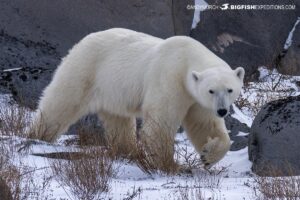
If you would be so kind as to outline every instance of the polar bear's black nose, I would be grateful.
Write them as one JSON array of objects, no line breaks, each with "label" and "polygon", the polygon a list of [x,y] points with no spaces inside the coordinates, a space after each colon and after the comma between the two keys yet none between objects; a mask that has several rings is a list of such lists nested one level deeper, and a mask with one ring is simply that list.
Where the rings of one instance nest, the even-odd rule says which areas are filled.
[{"label": "polar bear's black nose", "polygon": [[227,110],[225,109],[220,109],[216,111],[218,112],[216,113],[218,113],[220,117],[224,117],[227,113]]}]

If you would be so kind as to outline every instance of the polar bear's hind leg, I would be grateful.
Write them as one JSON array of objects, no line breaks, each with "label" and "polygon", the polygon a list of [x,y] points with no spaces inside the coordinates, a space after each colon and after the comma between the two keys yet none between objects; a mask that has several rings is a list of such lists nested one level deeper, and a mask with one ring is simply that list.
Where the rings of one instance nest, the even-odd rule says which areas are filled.
[{"label": "polar bear's hind leg", "polygon": [[127,117],[119,116],[103,112],[99,112],[98,115],[104,126],[106,136],[108,140],[108,144],[111,145],[117,155],[128,155],[132,153],[136,150],[136,119],[133,117]]}]

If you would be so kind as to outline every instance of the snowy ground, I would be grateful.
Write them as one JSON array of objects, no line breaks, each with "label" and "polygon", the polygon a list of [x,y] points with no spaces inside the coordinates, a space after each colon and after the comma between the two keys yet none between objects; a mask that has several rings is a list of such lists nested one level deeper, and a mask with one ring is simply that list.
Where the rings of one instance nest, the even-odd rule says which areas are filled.
[{"label": "snowy ground", "polygon": [[[143,199],[178,199],[179,187],[187,187],[191,190],[197,190],[200,185],[201,190],[206,198],[213,197],[222,197],[222,199],[243,199],[241,198],[251,199],[252,189],[244,185],[249,181],[249,175],[251,163],[247,160],[247,149],[242,150],[237,152],[229,152],[227,156],[219,163],[215,170],[225,167],[225,171],[215,177],[205,171],[200,169],[193,172],[193,176],[184,175],[178,176],[163,176],[161,175],[149,176],[141,172],[136,166],[128,165],[122,167],[121,172],[116,179],[114,179],[112,184],[113,188],[111,192],[113,199],[122,199],[126,193],[134,188],[141,187],[142,191],[140,198]],[[204,177],[204,180],[196,180]],[[185,137],[178,137],[182,139]],[[206,177],[204,176],[210,176],[214,177]],[[184,140],[180,141],[184,143]]]},{"label": "snowy ground", "polygon": [[[159,173],[151,175],[145,173],[138,167],[134,164],[130,164],[124,161],[120,161],[116,163],[118,174],[111,180],[111,189],[109,193],[105,194],[104,199],[125,199],[136,189],[140,188],[141,192],[136,199],[178,199],[181,190],[188,188],[189,192],[199,191],[199,186],[201,192],[206,198],[213,197],[216,199],[252,199],[253,196],[251,187],[249,187],[247,183],[251,182],[251,174],[250,170],[251,164],[248,160],[247,152],[247,148],[234,152],[229,152],[223,160],[212,170],[214,172],[213,176],[203,169],[195,169],[192,174],[184,174],[173,176],[169,176]],[[37,183],[42,182],[45,175],[50,176],[51,172],[49,168],[49,159],[24,153],[18,153],[14,158],[13,162],[17,165],[29,167],[36,170],[34,179]],[[49,186],[46,191],[53,196],[51,199],[77,199],[71,197],[59,183],[52,179]],[[68,148],[64,146],[60,144],[50,146],[45,144],[34,145],[29,153],[44,153],[68,151]],[[190,151],[194,150],[184,134],[178,134],[176,140],[179,143],[179,147],[187,147]],[[5,144],[16,145],[24,139],[14,137],[5,141]]]}]

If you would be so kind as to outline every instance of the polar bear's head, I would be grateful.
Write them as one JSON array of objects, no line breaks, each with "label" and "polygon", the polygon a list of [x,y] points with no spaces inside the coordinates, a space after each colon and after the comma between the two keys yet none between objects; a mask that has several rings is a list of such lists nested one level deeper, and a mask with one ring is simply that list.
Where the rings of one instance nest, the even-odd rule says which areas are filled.
[{"label": "polar bear's head", "polygon": [[188,79],[188,89],[191,94],[199,104],[208,109],[213,111],[216,115],[220,117],[224,117],[228,114],[230,106],[236,99],[239,95],[243,85],[243,81],[245,72],[242,67],[238,67],[237,69],[233,70],[226,68],[216,68],[208,69],[202,72],[193,71],[189,72]]}]

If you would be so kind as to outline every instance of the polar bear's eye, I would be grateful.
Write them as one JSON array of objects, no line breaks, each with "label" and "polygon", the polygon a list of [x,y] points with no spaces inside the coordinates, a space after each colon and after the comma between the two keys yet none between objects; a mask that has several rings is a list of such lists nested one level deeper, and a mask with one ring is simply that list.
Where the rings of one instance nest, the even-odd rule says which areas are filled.
[{"label": "polar bear's eye", "polygon": [[211,94],[214,94],[214,91],[213,90],[209,90],[210,95]]},{"label": "polar bear's eye", "polygon": [[228,89],[228,93],[232,93],[234,91],[232,89]]}]

